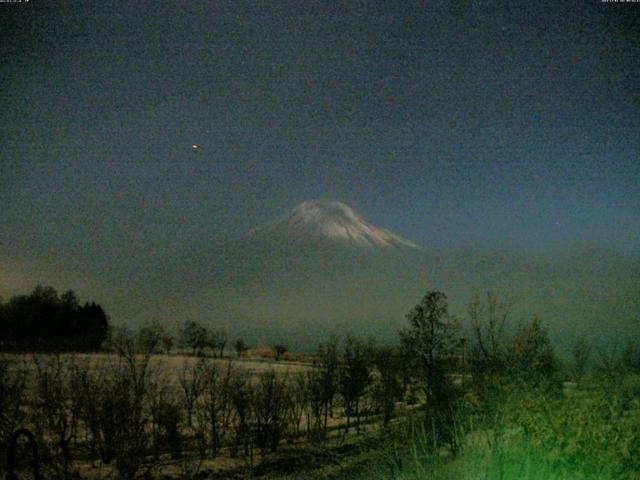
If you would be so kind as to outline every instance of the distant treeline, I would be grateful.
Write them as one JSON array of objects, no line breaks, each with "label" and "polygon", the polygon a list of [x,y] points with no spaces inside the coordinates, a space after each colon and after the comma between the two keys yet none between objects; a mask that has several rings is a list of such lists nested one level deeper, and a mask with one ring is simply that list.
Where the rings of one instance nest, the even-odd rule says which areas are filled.
[{"label": "distant treeline", "polygon": [[0,350],[17,352],[24,351],[98,351],[109,334],[109,320],[103,308],[95,302],[80,304],[75,293],[70,290],[60,295],[54,288],[38,286],[28,295],[13,296],[6,304],[0,300]]}]

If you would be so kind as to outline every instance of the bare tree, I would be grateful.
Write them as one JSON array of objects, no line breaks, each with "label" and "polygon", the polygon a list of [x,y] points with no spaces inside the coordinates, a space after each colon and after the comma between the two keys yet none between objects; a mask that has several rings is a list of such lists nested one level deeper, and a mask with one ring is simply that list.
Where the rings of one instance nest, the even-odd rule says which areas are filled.
[{"label": "bare tree", "polygon": [[353,337],[350,337],[346,339],[342,360],[339,370],[339,389],[344,402],[345,414],[347,418],[345,429],[345,433],[348,433],[350,425],[351,418],[355,416],[356,420],[356,426],[358,433],[360,429],[360,401],[371,381],[370,366],[371,348]]},{"label": "bare tree", "polygon": [[314,367],[319,374],[311,379],[319,384],[312,387],[319,387],[320,399],[322,403],[323,415],[324,419],[323,424],[323,430],[327,431],[328,417],[333,415],[333,403],[338,387],[338,338],[333,336],[327,340],[326,344],[320,344],[316,356],[314,363]]},{"label": "bare tree", "polygon": [[229,390],[231,403],[233,407],[234,414],[232,419],[232,423],[234,430],[234,441],[231,450],[231,456],[235,458],[241,446],[246,457],[252,455],[253,439],[251,434],[252,414],[251,408],[253,393],[253,388],[245,374],[239,373],[233,377]]},{"label": "bare tree", "polygon": [[522,326],[516,331],[511,348],[512,352],[510,368],[512,374],[524,380],[539,380],[550,377],[556,371],[557,366],[553,347],[548,337],[547,330],[538,317],[534,318]]},{"label": "bare tree", "polygon": [[172,458],[176,459],[181,456],[182,444],[182,438],[179,427],[181,422],[182,411],[173,391],[170,387],[168,377],[160,369],[156,369],[151,373],[148,385],[149,393],[148,410],[149,408],[151,434],[154,458],[158,458],[162,448],[168,447]]},{"label": "bare tree", "polygon": [[38,427],[41,439],[53,461],[49,463],[57,470],[56,475],[62,478],[68,478],[71,474],[71,445],[75,440],[78,429],[78,422],[80,407],[80,402],[77,390],[73,389],[72,375],[75,369],[73,365],[66,362],[58,355],[51,357],[41,357],[34,354],[34,362],[36,366],[35,389],[32,399],[32,413],[35,417],[34,422]]},{"label": "bare tree", "polygon": [[470,353],[470,359],[475,382],[482,382],[483,386],[493,385],[496,376],[505,373],[508,362],[509,339],[505,336],[511,309],[510,303],[500,300],[494,292],[487,292],[485,302],[481,301],[479,296],[475,296],[468,306],[468,313],[472,339]]},{"label": "bare tree", "polygon": [[205,359],[199,359],[195,364],[191,364],[185,361],[178,375],[178,380],[181,390],[183,404],[186,411],[187,425],[190,429],[193,425],[193,414],[196,403],[203,393],[205,380],[204,376],[205,372]]},{"label": "bare tree", "polygon": [[276,354],[276,361],[282,359],[283,355],[288,351],[288,347],[282,344],[275,344],[273,348]]},{"label": "bare tree", "polygon": [[450,381],[447,375],[451,362],[457,328],[457,323],[448,315],[448,307],[445,294],[437,291],[429,291],[423,298],[406,316],[411,326],[401,331],[401,338],[413,354],[418,368],[422,377],[422,386],[428,406],[447,404],[450,387]]},{"label": "bare tree", "polygon": [[287,386],[287,378],[280,379],[273,370],[261,374],[252,397],[252,408],[255,421],[255,433],[257,446],[262,449],[269,447],[272,452],[276,451],[279,442],[286,431],[288,415],[291,403],[291,399]]},{"label": "bare tree", "polygon": [[376,349],[373,353],[373,362],[378,373],[377,380],[374,386],[374,397],[377,404],[383,413],[383,422],[386,427],[388,425],[392,417],[396,402],[401,400],[403,395],[402,379],[403,363],[402,355],[398,348],[390,347],[383,347]]},{"label": "bare tree", "polygon": [[161,341],[162,343],[162,347],[165,354],[170,354],[174,345],[174,336],[170,333],[169,332],[165,332],[162,337]]},{"label": "bare tree", "polygon": [[292,433],[296,436],[300,434],[300,425],[304,412],[307,410],[309,401],[309,390],[307,378],[304,372],[299,372],[294,378],[290,385],[292,403],[289,411],[290,417],[289,423],[292,429]]},{"label": "bare tree", "polygon": [[234,342],[233,346],[236,352],[238,358],[239,358],[243,357],[248,349],[248,347],[244,341],[243,339],[239,338]]},{"label": "bare tree", "polygon": [[145,324],[138,330],[137,341],[137,349],[142,353],[149,353],[151,354],[160,352],[163,344],[163,340],[166,335],[165,329],[159,321],[155,320]]},{"label": "bare tree", "polygon": [[307,434],[310,439],[314,436],[320,437],[324,431],[323,424],[323,418],[327,410],[325,401],[326,393],[325,381],[327,378],[324,372],[318,367],[314,365],[314,368],[306,372],[305,376],[307,396],[308,400],[307,405]]},{"label": "bare tree", "polygon": [[199,424],[206,429],[206,433],[209,439],[209,447],[213,456],[217,455],[222,445],[224,437],[229,426],[231,410],[230,390],[235,372],[229,361],[226,368],[222,368],[216,364],[211,362],[206,365],[203,373],[204,381],[204,390],[199,407],[200,417]]},{"label": "bare tree", "polygon": [[217,355],[222,358],[224,354],[224,349],[226,345],[228,340],[228,336],[226,330],[213,330],[209,336],[208,344]]},{"label": "bare tree", "polygon": [[206,328],[197,322],[192,320],[190,320],[185,322],[180,332],[180,337],[182,345],[192,350],[193,355],[202,355],[203,351],[209,344],[209,334]]},{"label": "bare tree", "polygon": [[149,362],[152,355],[148,352],[142,355],[136,353],[136,342],[130,333],[122,329],[115,338],[116,357],[96,368],[92,368],[81,380],[83,396],[81,417],[92,436],[92,445],[98,449],[102,461],[107,464],[115,460],[115,465],[120,478],[127,479],[136,477],[144,464],[150,441],[150,432],[148,428],[151,421],[149,413],[149,380],[154,371]]},{"label": "bare tree", "polygon": [[24,421],[25,413],[21,407],[25,396],[27,379],[26,370],[15,358],[7,356],[0,355],[0,463],[6,458],[5,452],[10,437],[19,425]]}]

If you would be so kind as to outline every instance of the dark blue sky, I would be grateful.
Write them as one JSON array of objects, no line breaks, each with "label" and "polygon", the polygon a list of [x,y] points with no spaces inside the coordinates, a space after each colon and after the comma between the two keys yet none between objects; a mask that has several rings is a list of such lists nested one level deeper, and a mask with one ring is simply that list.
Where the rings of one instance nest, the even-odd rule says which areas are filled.
[{"label": "dark blue sky", "polygon": [[348,203],[372,221],[424,245],[469,243],[518,245],[537,249],[556,248],[575,241],[598,241],[637,251],[640,243],[640,4],[553,1],[501,2],[273,2],[128,1],[32,2],[0,5],[1,28],[0,241],[6,250],[27,259],[50,251],[117,270],[134,258],[178,255],[183,249],[239,234],[310,198],[335,198]]}]

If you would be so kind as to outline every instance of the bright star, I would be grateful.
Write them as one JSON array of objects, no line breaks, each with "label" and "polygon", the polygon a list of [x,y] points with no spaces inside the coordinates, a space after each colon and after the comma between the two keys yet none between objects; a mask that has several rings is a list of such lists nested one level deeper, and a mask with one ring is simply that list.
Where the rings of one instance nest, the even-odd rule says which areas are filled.
[{"label": "bright star", "polygon": [[192,147],[193,149],[197,149],[199,148],[197,144],[193,144]]}]

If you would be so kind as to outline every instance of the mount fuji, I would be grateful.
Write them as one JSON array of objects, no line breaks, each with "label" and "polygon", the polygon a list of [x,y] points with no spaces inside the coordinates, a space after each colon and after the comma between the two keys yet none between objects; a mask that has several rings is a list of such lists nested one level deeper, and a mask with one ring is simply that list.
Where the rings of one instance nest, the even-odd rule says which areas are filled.
[{"label": "mount fuji", "polygon": [[290,243],[298,243],[306,241],[332,241],[355,248],[380,249],[399,248],[420,249],[417,245],[387,230],[378,227],[368,222],[347,205],[341,202],[333,200],[310,200],[300,204],[276,222],[255,229],[249,234],[254,238],[278,237]]},{"label": "mount fuji", "polygon": [[637,257],[621,256],[597,246],[578,244],[557,252],[533,253],[519,249],[493,248],[422,247],[390,231],[371,224],[349,206],[334,200],[310,200],[300,204],[278,219],[253,229],[240,238],[187,252],[179,261],[161,263],[136,293],[145,302],[138,302],[133,313],[139,318],[157,318],[179,323],[191,318],[213,326],[227,327],[233,337],[241,336],[252,343],[284,341],[292,348],[311,348],[325,335],[352,333],[393,340],[404,323],[406,314],[428,290],[442,290],[448,295],[451,312],[464,319],[467,304],[474,296],[492,290],[513,301],[513,316],[516,323],[537,314],[549,325],[551,334],[560,339],[569,338],[578,331],[607,333],[601,318],[617,318],[621,332],[636,322],[639,315],[640,263]]},{"label": "mount fuji", "polygon": [[231,330],[253,338],[258,331],[262,338],[278,338],[285,330],[292,344],[315,344],[314,338],[323,332],[334,333],[357,330],[365,326],[372,333],[388,319],[404,312],[419,295],[421,288],[414,267],[424,252],[416,244],[390,231],[372,224],[346,204],[333,200],[309,200],[300,204],[276,220],[254,228],[240,238],[189,252],[179,261],[160,265],[155,274],[147,283],[151,290],[143,296],[157,299],[153,306],[156,316],[177,319],[195,318],[213,325],[223,323]]}]

